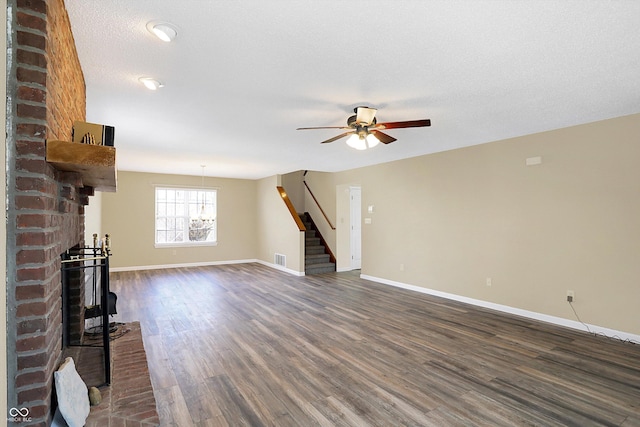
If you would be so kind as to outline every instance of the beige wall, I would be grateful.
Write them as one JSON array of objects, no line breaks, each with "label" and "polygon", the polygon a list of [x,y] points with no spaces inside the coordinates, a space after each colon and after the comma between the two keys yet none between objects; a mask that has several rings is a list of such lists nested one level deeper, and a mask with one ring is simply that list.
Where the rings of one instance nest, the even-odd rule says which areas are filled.
[{"label": "beige wall", "polygon": [[[417,286],[566,319],[576,320],[566,299],[566,290],[576,291],[574,306],[584,322],[634,334],[640,334],[636,305],[640,298],[640,183],[640,168],[636,165],[640,155],[640,114],[620,118],[343,172],[314,181],[314,190],[331,200],[329,192],[353,182],[362,182],[362,206],[375,205],[375,213],[361,215],[372,219],[371,225],[362,224],[362,275]],[[542,165],[526,166],[525,159],[538,156],[542,157]],[[492,286],[487,286],[486,278],[491,278]]]},{"label": "beige wall", "polygon": [[103,193],[96,191],[94,195],[89,198],[89,205],[85,206],[85,245],[89,246],[93,246],[93,233],[97,234],[99,239],[105,234],[102,231],[102,197]]},{"label": "beige wall", "polygon": [[256,182],[251,180],[227,179],[204,177],[204,186],[218,188],[217,200],[218,242],[217,246],[198,247],[154,248],[155,185],[200,187],[202,183],[202,176],[181,176],[119,171],[117,193],[102,193],[102,232],[110,235],[112,239],[112,256],[110,260],[110,266],[115,269],[156,266],[168,266],[251,260],[257,257],[256,198]]},{"label": "beige wall", "polygon": [[304,171],[297,171],[291,173],[285,174],[281,176],[281,185],[285,190],[297,213],[301,214],[305,212],[304,197],[305,192],[303,183],[304,177]]},{"label": "beige wall", "polygon": [[296,223],[285,204],[276,187],[282,184],[280,177],[276,176],[262,179],[257,181],[257,227],[258,231],[257,252],[257,259],[269,264],[274,264],[274,255],[278,253],[286,256],[286,269],[293,273],[298,274],[304,272],[304,232],[299,231]]}]

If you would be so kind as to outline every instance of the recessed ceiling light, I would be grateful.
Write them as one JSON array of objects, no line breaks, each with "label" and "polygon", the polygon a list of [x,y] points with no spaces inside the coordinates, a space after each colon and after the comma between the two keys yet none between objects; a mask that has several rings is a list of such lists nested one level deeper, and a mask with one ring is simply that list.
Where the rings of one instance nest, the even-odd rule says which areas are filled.
[{"label": "recessed ceiling light", "polygon": [[154,91],[164,86],[161,82],[155,79],[148,77],[142,77],[138,80],[142,83],[149,89]]},{"label": "recessed ceiling light", "polygon": [[153,34],[161,40],[165,42],[171,42],[177,35],[177,31],[176,27],[171,24],[163,22],[149,22],[147,25],[147,29]]}]

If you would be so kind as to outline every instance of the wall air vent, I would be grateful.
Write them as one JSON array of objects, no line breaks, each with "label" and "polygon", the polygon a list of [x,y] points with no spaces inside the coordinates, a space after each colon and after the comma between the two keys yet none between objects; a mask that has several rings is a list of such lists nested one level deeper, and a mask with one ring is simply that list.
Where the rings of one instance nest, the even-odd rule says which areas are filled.
[{"label": "wall air vent", "polygon": [[286,267],[286,255],[275,253],[274,256],[274,264],[284,267]]}]

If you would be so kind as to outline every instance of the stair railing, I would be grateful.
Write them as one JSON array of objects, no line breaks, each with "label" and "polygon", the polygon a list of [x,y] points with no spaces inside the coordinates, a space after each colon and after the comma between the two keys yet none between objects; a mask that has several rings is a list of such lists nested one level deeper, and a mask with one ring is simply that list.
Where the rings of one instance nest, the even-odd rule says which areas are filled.
[{"label": "stair railing", "polygon": [[332,230],[336,230],[336,228],[331,222],[319,203],[306,181],[303,181],[303,182],[305,186],[315,203],[324,217],[326,221]]},{"label": "stair railing", "polygon": [[285,190],[282,186],[276,186],[279,193],[290,213],[296,224],[300,232],[306,231],[306,228],[303,223],[296,211]]}]

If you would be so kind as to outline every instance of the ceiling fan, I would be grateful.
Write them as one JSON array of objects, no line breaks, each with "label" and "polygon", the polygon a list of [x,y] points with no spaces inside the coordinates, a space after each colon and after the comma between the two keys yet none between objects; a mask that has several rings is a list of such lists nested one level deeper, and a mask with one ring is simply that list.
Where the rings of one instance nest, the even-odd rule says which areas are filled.
[{"label": "ceiling fan", "polygon": [[352,135],[347,141],[348,145],[354,148],[362,150],[376,146],[380,142],[387,144],[396,141],[396,138],[380,131],[382,130],[399,128],[422,127],[431,126],[430,119],[393,122],[377,123],[375,116],[377,109],[363,106],[354,108],[355,115],[350,116],[347,120],[347,126],[337,127],[307,127],[297,128],[297,130],[332,129],[342,129],[348,131],[334,137],[321,142],[322,143],[330,143],[347,136]]}]

